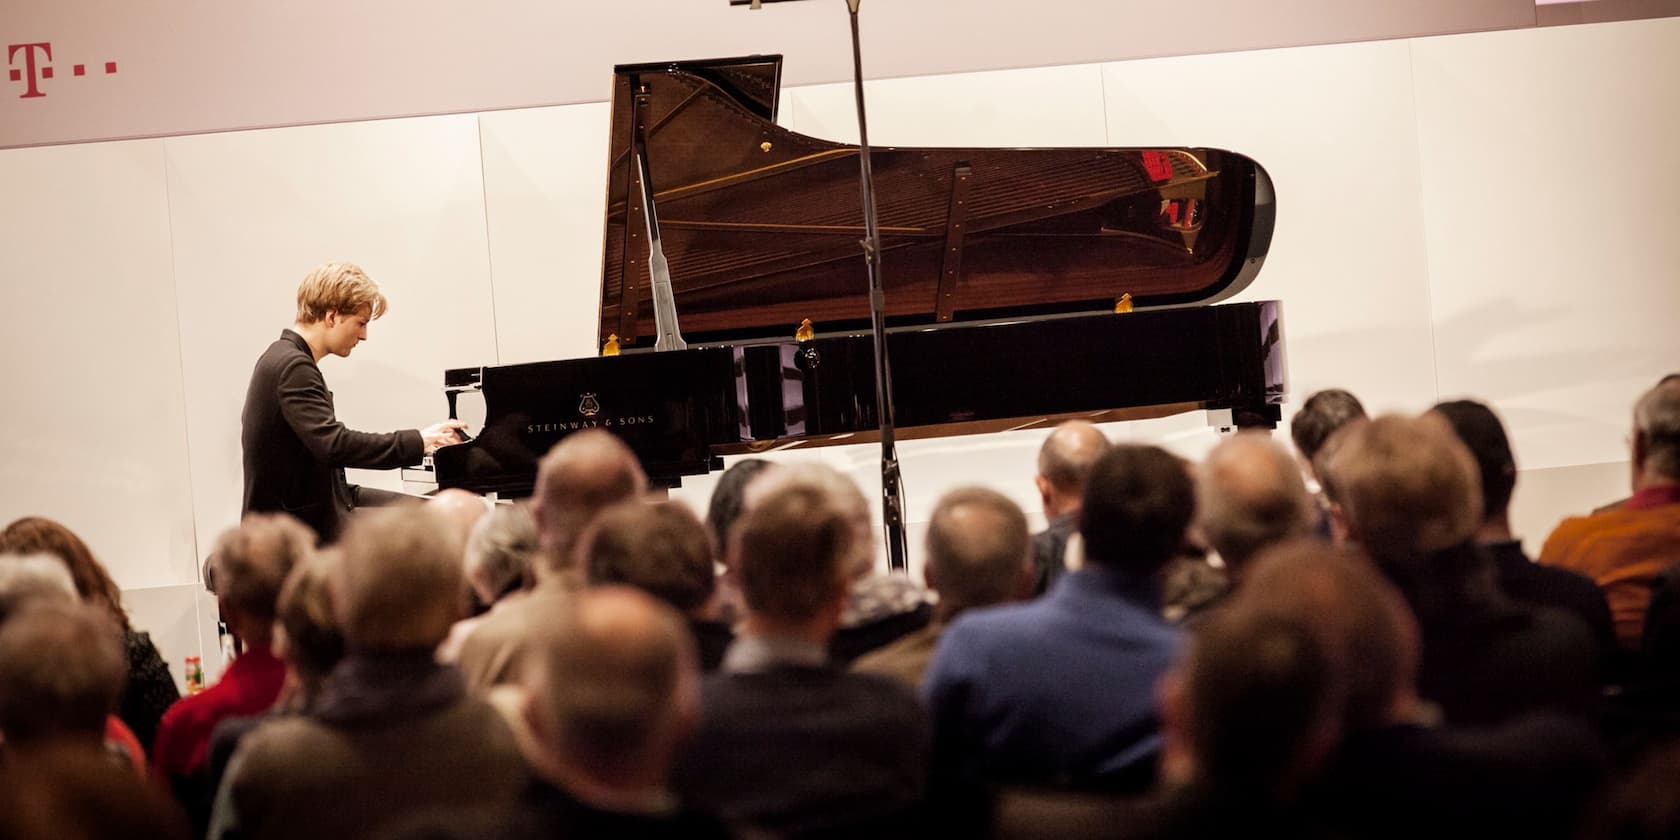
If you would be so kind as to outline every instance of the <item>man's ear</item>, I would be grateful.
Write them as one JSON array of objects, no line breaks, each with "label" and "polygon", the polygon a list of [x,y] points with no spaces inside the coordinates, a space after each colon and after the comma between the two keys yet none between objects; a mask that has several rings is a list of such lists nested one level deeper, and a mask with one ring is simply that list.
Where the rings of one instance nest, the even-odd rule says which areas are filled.
[{"label": "man's ear", "polygon": [[1049,513],[1053,499],[1054,488],[1050,481],[1042,475],[1035,475],[1034,480],[1035,485],[1041,497],[1041,503],[1046,512]]}]

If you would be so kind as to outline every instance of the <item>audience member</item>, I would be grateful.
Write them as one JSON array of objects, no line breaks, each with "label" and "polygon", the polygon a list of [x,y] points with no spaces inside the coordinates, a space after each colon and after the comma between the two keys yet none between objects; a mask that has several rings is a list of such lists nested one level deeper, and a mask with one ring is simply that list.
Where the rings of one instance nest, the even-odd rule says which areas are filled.
[{"label": "audience member", "polygon": [[[726,564],[729,558],[728,551],[733,530],[744,510],[747,486],[755,479],[773,466],[772,462],[757,458],[748,458],[736,462],[722,473],[710,497],[706,517],[706,525],[712,536],[720,559]],[[714,603],[713,619],[730,625],[738,619],[742,608],[738,583],[734,570],[725,565],[718,579],[718,593]]]},{"label": "audience member", "polygon": [[1430,410],[1447,421],[1476,462],[1480,478],[1483,518],[1474,539],[1493,560],[1500,587],[1509,597],[1526,604],[1563,610],[1584,621],[1598,640],[1603,664],[1612,664],[1616,650],[1616,638],[1609,608],[1603,593],[1591,579],[1577,573],[1532,562],[1511,530],[1509,508],[1516,484],[1517,468],[1504,426],[1488,405],[1470,399],[1439,403]]},{"label": "audience member", "polygon": [[640,497],[647,490],[646,476],[635,453],[619,438],[603,430],[585,430],[566,436],[545,455],[539,464],[531,509],[538,533],[538,551],[531,561],[536,584],[531,594],[487,615],[483,623],[467,636],[460,649],[459,664],[471,689],[481,692],[495,685],[519,683],[532,629],[583,583],[581,572],[575,566],[575,543],[596,515],[608,506]]},{"label": "audience member", "polygon": [[992,490],[974,487],[951,491],[937,502],[928,524],[924,573],[928,586],[938,594],[934,619],[927,627],[903,637],[856,660],[853,670],[893,676],[919,689],[939,639],[948,623],[964,610],[1019,600],[1029,595],[1035,576],[1026,518],[1016,503]]},{"label": "audience member", "polygon": [[1493,729],[1471,730],[1431,726],[1429,708],[1418,696],[1419,626],[1402,596],[1360,552],[1306,541],[1281,545],[1257,559],[1229,609],[1277,616],[1306,626],[1318,635],[1341,681],[1340,745],[1308,796],[1319,814],[1342,836],[1385,838],[1459,836],[1568,837],[1605,770],[1603,753],[1590,729],[1574,719],[1545,715],[1515,718]]},{"label": "audience member", "polygon": [[159,722],[165,711],[181,697],[176,683],[149,635],[134,628],[121,604],[121,591],[85,543],[64,525],[43,517],[24,517],[11,522],[0,534],[0,551],[20,553],[44,553],[58,558],[69,571],[82,601],[107,610],[122,630],[129,676],[116,714],[143,745],[154,744]]},{"label": "audience member", "polygon": [[426,500],[425,504],[449,523],[456,534],[458,542],[465,544],[477,524],[489,511],[490,505],[484,497],[460,488],[447,488],[439,491]]},{"label": "audience member", "polygon": [[806,485],[821,488],[839,509],[853,529],[854,536],[845,566],[849,582],[846,606],[830,645],[830,654],[842,667],[869,652],[926,627],[934,615],[927,590],[902,573],[879,573],[876,568],[876,538],[868,502],[854,481],[831,467],[818,463],[802,463],[778,468],[748,486],[746,502],[748,508],[785,486]]},{"label": "audience member", "polygon": [[1339,742],[1342,698],[1341,671],[1320,635],[1298,619],[1263,612],[1230,609],[1217,612],[1200,625],[1185,656],[1164,679],[1161,697],[1164,737],[1161,772],[1164,789],[1134,836],[1158,838],[1198,838],[1246,835],[1299,838],[1331,835],[1306,796]]},{"label": "audience member", "polygon": [[908,817],[922,798],[927,764],[928,735],[925,714],[909,690],[891,678],[845,672],[831,664],[827,650],[846,606],[858,531],[845,502],[836,498],[828,481],[790,481],[752,499],[730,546],[739,573],[747,611],[720,672],[707,677],[703,687],[704,720],[676,775],[678,789],[688,800],[729,820],[789,836],[876,836],[904,834],[914,824]]},{"label": "audience member", "polygon": [[693,644],[677,611],[639,590],[607,584],[580,594],[552,627],[543,628],[529,677],[526,719],[534,747],[526,755],[535,777],[523,796],[513,827],[497,836],[520,838],[701,838],[730,836],[724,825],[709,815],[683,807],[670,786],[672,768],[700,720],[700,679]]},{"label": "audience member", "polygon": [[1195,505],[1190,476],[1177,458],[1156,447],[1121,445],[1107,450],[1091,468],[1078,523],[1087,561],[1084,567],[1061,577],[1044,597],[1029,603],[966,611],[946,629],[927,674],[924,693],[934,722],[936,763],[944,780],[1069,785],[1141,790],[1151,779],[1160,739],[1153,687],[1178,654],[1181,636],[1159,613],[1156,574],[1181,545]]},{"label": "audience member", "polygon": [[1360,401],[1350,392],[1340,389],[1326,389],[1310,394],[1291,420],[1290,434],[1308,474],[1318,479],[1317,458],[1321,450],[1334,434],[1350,423],[1366,418],[1367,413]]},{"label": "audience member", "polygon": [[702,670],[709,672],[717,670],[734,635],[730,626],[707,618],[715,589],[715,565],[710,535],[695,515],[683,503],[666,501],[654,504],[632,503],[618,505],[602,512],[580,540],[578,560],[590,585],[623,584],[643,590],[683,613],[697,643]]},{"label": "audience member", "polygon": [[230,759],[244,735],[274,716],[308,714],[321,693],[325,680],[344,655],[344,641],[335,617],[328,587],[339,561],[336,548],[329,549],[299,561],[288,575],[279,593],[273,648],[275,653],[286,664],[286,675],[280,695],[270,709],[260,715],[227,719],[218,724],[212,733],[209,756],[210,789],[218,791]]},{"label": "audience member", "polygon": [[[1231,436],[1212,449],[1196,471],[1197,513],[1193,528],[1220,558],[1229,586],[1237,584],[1254,556],[1270,545],[1312,533],[1317,520],[1317,508],[1307,491],[1299,469],[1289,454],[1263,433],[1248,432]],[[1203,609],[1220,601],[1222,595],[1197,606]]]},{"label": "audience member", "polygon": [[1321,458],[1321,474],[1339,517],[1338,530],[1356,541],[1403,594],[1422,627],[1421,689],[1425,697],[1440,705],[1448,721],[1458,724],[1492,724],[1528,710],[1551,709],[1590,716],[1596,709],[1600,686],[1598,653],[1589,629],[1578,619],[1559,611],[1521,606],[1500,592],[1491,560],[1475,546],[1474,537],[1482,521],[1480,480],[1474,460],[1443,419],[1429,414],[1417,419],[1386,415],[1341,431],[1327,458]]},{"label": "audience member", "polygon": [[218,682],[201,693],[176,702],[162,718],[151,758],[157,776],[169,783],[199,832],[207,823],[214,791],[208,765],[209,745],[214,728],[222,721],[262,713],[274,704],[284,683],[285,665],[272,651],[272,634],[280,588],[295,565],[313,555],[315,536],[305,525],[283,514],[253,514],[218,538],[211,560],[217,583],[217,600],[222,619],[243,645],[243,651],[226,669]]},{"label": "audience member", "polygon": [[487,619],[487,615],[504,611],[522,599],[533,582],[532,560],[539,546],[535,522],[528,506],[521,504],[499,505],[477,520],[466,539],[463,571],[473,602],[482,609],[478,614],[458,621],[437,653],[441,662],[457,662],[466,639]]},{"label": "audience member", "polygon": [[1618,640],[1623,650],[1638,651],[1642,639],[1644,619],[1658,575],[1680,556],[1680,378],[1667,379],[1641,396],[1634,409],[1632,451],[1632,483],[1635,494],[1619,507],[1562,521],[1547,539],[1539,557],[1541,563],[1578,572],[1594,580],[1605,593],[1614,618]]},{"label": "audience member", "polygon": [[436,663],[433,653],[461,612],[462,577],[459,547],[446,523],[424,506],[381,508],[351,522],[339,544],[341,554],[328,583],[347,654],[334,669],[306,716],[274,718],[248,734],[233,758],[213,818],[211,838],[369,837],[392,822],[426,810],[511,804],[526,780],[512,734],[494,709],[469,695],[457,669]]},{"label": "audience member", "polygon": [[[95,750],[106,745],[107,719],[115,709],[128,669],[119,629],[106,611],[94,606],[62,601],[50,595],[36,597],[0,625],[0,743],[5,755],[51,743],[76,743]],[[133,755],[113,755],[114,762],[133,767]]]},{"label": "audience member", "polygon": [[1047,526],[1045,530],[1033,535],[1032,544],[1036,574],[1034,596],[1045,593],[1054,581],[1067,571],[1068,544],[1078,529],[1078,517],[1087,478],[1093,465],[1108,447],[1108,442],[1100,430],[1087,421],[1071,420],[1060,424],[1047,437],[1039,451],[1035,484],[1039,492]]}]

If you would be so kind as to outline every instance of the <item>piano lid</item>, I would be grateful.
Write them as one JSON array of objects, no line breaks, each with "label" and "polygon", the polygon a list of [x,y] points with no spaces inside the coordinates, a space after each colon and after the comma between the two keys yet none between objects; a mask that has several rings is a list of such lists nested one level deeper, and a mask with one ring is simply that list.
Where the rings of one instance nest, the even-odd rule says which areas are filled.
[{"label": "piano lid", "polygon": [[[1271,242],[1273,193],[1265,170],[1241,154],[1206,148],[1099,148],[1025,149],[875,147],[872,151],[881,231],[888,326],[895,327],[1112,310],[1123,293],[1139,308],[1216,302],[1242,290],[1256,274]],[[682,331],[690,342],[736,342],[791,335],[804,318],[823,332],[869,328],[857,147],[804,136],[775,125],[781,56],[757,57],[616,67],[599,338],[615,333],[624,347],[651,347],[655,332],[643,213],[631,151],[635,120],[643,121],[656,207]]]}]

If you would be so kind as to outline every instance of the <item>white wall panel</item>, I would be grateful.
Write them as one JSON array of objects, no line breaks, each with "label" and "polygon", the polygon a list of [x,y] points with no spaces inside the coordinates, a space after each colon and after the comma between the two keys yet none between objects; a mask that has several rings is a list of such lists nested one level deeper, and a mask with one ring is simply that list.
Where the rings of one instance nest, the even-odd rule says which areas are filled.
[{"label": "white wall panel", "polygon": [[606,102],[582,105],[489,113],[479,116],[499,362],[505,364],[587,356],[596,353],[609,148],[610,112]]},{"label": "white wall panel", "polygon": [[1256,281],[1235,300],[1277,299],[1283,301],[1292,403],[1284,408],[1286,420],[1300,398],[1327,386],[1356,391],[1372,410],[1419,410],[1436,398],[1420,186],[1407,42],[1372,43],[1116,63],[1104,66],[1110,144],[1215,146],[1246,154],[1267,169],[1275,185],[1279,213],[1270,252]]},{"label": "white wall panel", "polygon": [[81,535],[123,588],[197,581],[187,435],[182,403],[182,375],[171,271],[169,215],[161,141],[146,141],[13,151],[0,156],[0,348],[0,374],[7,396],[0,418],[0,525],[23,515],[44,515],[61,521]]},{"label": "white wall panel", "polygon": [[[240,413],[255,358],[294,320],[296,286],[312,267],[329,260],[350,260],[365,268],[390,299],[389,313],[369,327],[369,339],[348,358],[321,360],[341,420],[355,429],[379,431],[423,426],[443,418],[442,370],[493,360],[495,351],[477,118],[467,115],[172,138],[167,142],[188,414],[201,544],[237,521],[241,486]],[[395,472],[353,471],[352,480],[394,488],[401,486]]]},{"label": "white wall panel", "polygon": [[1522,466],[1529,469],[1626,460],[1632,402],[1664,373],[1680,370],[1680,255],[1669,239],[1680,229],[1680,114],[1680,18],[1421,40],[1414,47],[1431,280],[1441,393],[1477,395],[1497,405],[1511,429]]},{"label": "white wall panel", "polygon": [[[1104,144],[1102,77],[1098,64],[867,81],[865,88],[868,121],[873,145],[988,147],[1033,146],[1088,146]],[[858,137],[854,88],[850,82],[785,89],[781,105],[782,122],[797,132],[822,139],[855,144]]]}]

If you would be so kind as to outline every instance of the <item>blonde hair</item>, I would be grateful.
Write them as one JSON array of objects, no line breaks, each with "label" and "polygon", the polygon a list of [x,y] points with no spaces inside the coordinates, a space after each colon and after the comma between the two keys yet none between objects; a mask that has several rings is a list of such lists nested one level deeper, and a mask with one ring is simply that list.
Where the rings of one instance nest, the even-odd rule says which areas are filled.
[{"label": "blonde hair", "polygon": [[345,262],[328,262],[314,269],[304,278],[297,291],[297,322],[303,324],[314,323],[323,319],[330,310],[345,315],[355,314],[364,306],[370,307],[372,320],[385,314],[388,302],[377,286],[359,266]]}]

